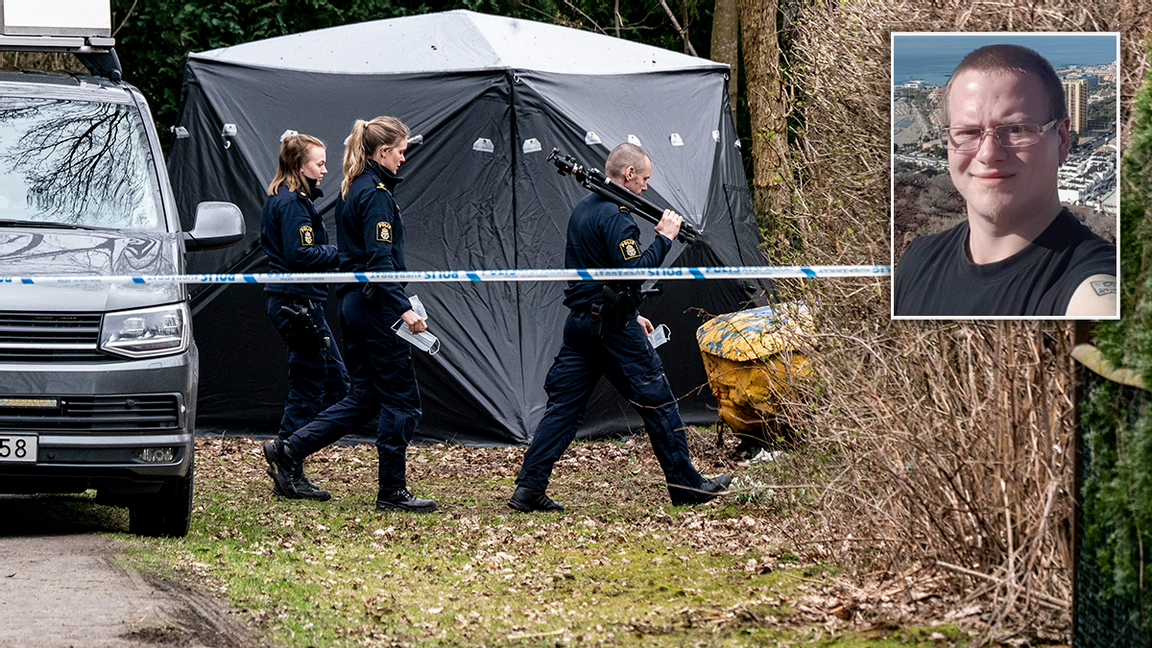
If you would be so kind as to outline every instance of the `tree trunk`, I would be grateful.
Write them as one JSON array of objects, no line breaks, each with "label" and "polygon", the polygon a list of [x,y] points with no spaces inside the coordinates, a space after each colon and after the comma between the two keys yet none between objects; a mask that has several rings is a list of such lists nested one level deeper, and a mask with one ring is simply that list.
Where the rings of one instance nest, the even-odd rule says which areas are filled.
[{"label": "tree trunk", "polygon": [[789,166],[787,125],[788,108],[785,99],[777,27],[778,0],[740,0],[740,24],[742,39],[746,87],[751,125],[753,169],[753,200],[758,217],[770,219],[772,214],[785,211],[788,207],[791,188],[791,170]]},{"label": "tree trunk", "polygon": [[739,56],[738,42],[739,32],[739,13],[738,0],[715,0],[710,52],[712,60],[730,65],[730,76],[728,90],[734,119],[736,119],[738,80]]}]

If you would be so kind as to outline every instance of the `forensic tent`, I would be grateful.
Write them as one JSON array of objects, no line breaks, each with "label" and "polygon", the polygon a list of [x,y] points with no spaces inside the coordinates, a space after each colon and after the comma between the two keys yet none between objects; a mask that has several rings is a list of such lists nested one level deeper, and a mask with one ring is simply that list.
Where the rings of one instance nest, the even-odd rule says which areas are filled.
[{"label": "forensic tent", "polygon": [[[355,119],[387,115],[399,117],[423,142],[410,147],[395,194],[405,221],[407,262],[409,271],[563,268],[567,216],[587,191],[572,178],[560,176],[546,158],[553,147],[601,170],[608,152],[620,142],[639,142],[655,162],[646,199],[683,214],[703,235],[691,246],[676,242],[665,264],[681,266],[764,265],[728,98],[726,65],[588,32],[463,10],[335,27],[193,54],[187,63],[180,112],[168,166],[182,218],[190,220],[199,201],[228,200],[244,212],[248,234],[239,246],[190,256],[191,273],[240,273],[269,271],[259,243],[261,205],[276,168],[280,136],[287,128],[317,136],[327,143],[329,173],[317,204],[335,243],[334,215],[344,142]],[[544,379],[562,340],[564,282],[444,282],[409,284],[407,292],[420,296],[442,348],[435,357],[414,351],[424,413],[417,433],[421,438],[479,445],[527,443],[546,406]],[[276,428],[287,389],[283,345],[267,317],[262,285],[194,285],[195,334],[200,351],[199,418],[201,425],[256,431]],[[671,342],[659,349],[686,422],[705,425],[718,420],[694,332],[707,317],[736,310],[763,291],[768,282],[732,280],[664,280],[640,307],[644,315],[671,328]],[[580,434],[587,436],[640,430],[642,424],[630,406],[603,381],[589,404]],[[637,218],[646,247],[654,227]],[[334,297],[328,306],[330,324],[339,321]]]}]

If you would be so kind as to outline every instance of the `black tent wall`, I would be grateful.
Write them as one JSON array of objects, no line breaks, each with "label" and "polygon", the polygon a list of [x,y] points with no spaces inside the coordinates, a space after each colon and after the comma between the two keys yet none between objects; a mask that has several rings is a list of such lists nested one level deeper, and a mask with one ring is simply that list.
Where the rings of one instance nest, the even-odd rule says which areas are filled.
[{"label": "black tent wall", "polygon": [[[703,241],[687,248],[677,243],[669,259],[672,265],[761,265],[757,233],[736,142],[722,69],[590,77],[519,70],[485,70],[454,73],[357,75],[302,72],[193,59],[187,64],[180,122],[193,136],[175,141],[168,167],[186,227],[200,200],[230,200],[245,213],[247,236],[240,246],[190,256],[190,272],[267,272],[259,241],[259,219],[265,188],[275,170],[280,133],[289,128],[315,135],[327,142],[330,173],[321,186],[327,195],[316,203],[334,238],[333,211],[341,177],[342,143],[355,118],[396,115],[425,140],[410,151],[396,195],[405,219],[409,270],[562,268],[567,215],[586,191],[570,178],[560,177],[544,159],[553,145],[598,168],[613,145],[634,133],[655,161],[649,200],[679,210],[704,230]],[[527,442],[545,407],[544,377],[560,344],[563,282],[410,283],[428,308],[432,330],[442,339],[442,350],[435,358],[415,352],[424,414],[418,433],[422,438],[481,445]],[[201,352],[199,423],[269,431],[278,424],[286,391],[283,347],[267,318],[261,285],[194,286],[195,335]],[[737,310],[748,300],[747,281],[664,281],[663,294],[648,298],[640,310],[654,322],[669,325],[674,340],[659,350],[686,423],[712,424],[717,417],[693,333],[706,316]],[[580,434],[594,435],[640,429],[640,418],[603,382],[589,405]],[[584,143],[592,124],[599,128],[603,144]],[[224,123],[236,124],[238,135],[227,140],[219,134]],[[491,140],[491,152],[473,150],[478,137]],[[651,226],[641,224],[645,246],[652,238]],[[673,147],[669,134],[678,133],[687,144]],[[539,141],[539,152],[524,149],[529,138]],[[329,302],[330,321],[338,321],[334,299]]]}]

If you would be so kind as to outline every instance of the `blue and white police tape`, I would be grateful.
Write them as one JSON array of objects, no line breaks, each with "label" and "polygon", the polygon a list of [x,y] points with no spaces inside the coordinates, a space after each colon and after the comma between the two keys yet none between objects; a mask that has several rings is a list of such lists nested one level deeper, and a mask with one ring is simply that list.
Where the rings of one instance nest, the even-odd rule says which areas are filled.
[{"label": "blue and white police tape", "polygon": [[0,283],[37,285],[94,283],[103,284],[152,284],[165,283],[206,284],[331,283],[405,282],[420,283],[447,282],[554,281],[721,279],[844,277],[886,276],[891,273],[890,266],[813,266],[685,267],[586,269],[531,269],[338,273],[289,273],[160,275],[129,276],[61,276],[0,277]]}]

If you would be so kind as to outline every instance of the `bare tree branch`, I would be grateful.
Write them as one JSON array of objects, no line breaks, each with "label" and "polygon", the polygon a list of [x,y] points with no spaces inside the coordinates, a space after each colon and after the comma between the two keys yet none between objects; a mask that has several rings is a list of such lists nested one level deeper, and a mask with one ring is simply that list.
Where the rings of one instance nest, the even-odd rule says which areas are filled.
[{"label": "bare tree branch", "polygon": [[677,32],[681,34],[689,54],[693,56],[698,56],[688,37],[686,28],[682,28],[679,22],[665,0],[660,0],[660,3],[668,16]]}]

